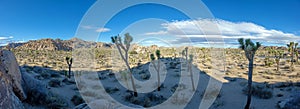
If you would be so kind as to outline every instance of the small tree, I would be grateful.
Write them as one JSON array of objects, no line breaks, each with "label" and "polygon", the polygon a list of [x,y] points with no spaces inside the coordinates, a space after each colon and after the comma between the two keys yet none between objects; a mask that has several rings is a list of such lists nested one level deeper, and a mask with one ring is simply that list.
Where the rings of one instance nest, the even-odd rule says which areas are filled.
[{"label": "small tree", "polygon": [[152,61],[152,63],[157,73],[158,77],[158,79],[157,90],[160,91],[160,61],[159,60],[161,56],[160,51],[161,50],[156,50],[156,54],[158,61],[157,63],[159,64],[157,66],[154,61],[155,59],[155,58],[154,54],[151,54],[150,57]]},{"label": "small tree", "polygon": [[69,57],[66,57],[66,61],[68,65],[69,71],[68,78],[72,77],[71,76],[71,70],[73,59]]},{"label": "small tree", "polygon": [[240,45],[239,49],[240,48],[245,51],[245,56],[246,56],[249,62],[248,73],[248,91],[247,104],[245,105],[245,109],[249,109],[250,108],[252,92],[252,81],[253,67],[254,57],[256,52],[261,45],[262,44],[258,42],[257,41],[255,45],[250,39],[246,39],[245,42],[243,38],[241,38],[239,39],[238,40],[238,41]]},{"label": "small tree", "polygon": [[296,64],[299,64],[298,59],[299,59],[298,54],[299,56],[298,47],[298,43],[295,43],[294,47],[294,51],[296,59],[295,58]]},{"label": "small tree", "polygon": [[275,59],[277,66],[276,70],[279,71],[280,60],[283,56],[283,51],[281,50],[276,50],[272,51],[275,53]]},{"label": "small tree", "polygon": [[294,57],[295,51],[298,52],[297,49],[298,43],[290,42],[290,44],[287,44],[288,50],[291,54],[291,60],[290,71],[294,71]]},{"label": "small tree", "polygon": [[[192,84],[193,91],[195,91],[195,89],[193,77],[192,67],[193,55],[189,55],[188,54],[188,47],[186,47],[182,52],[182,53],[185,57],[186,63],[188,66],[188,70],[190,73]],[[189,56],[189,60],[188,57],[188,55]]]},{"label": "small tree", "polygon": [[[128,61],[128,53],[130,46],[130,44],[133,40],[132,36],[128,33],[126,33],[125,36],[124,42],[122,42],[122,40],[120,36],[119,35],[117,36],[111,37],[112,41],[112,44],[113,42],[116,46],[121,57],[125,63],[128,71],[130,73],[130,77],[132,85],[134,92],[134,96],[137,97],[138,95],[135,85],[132,72]],[[122,53],[122,50],[124,50],[125,54]]]}]

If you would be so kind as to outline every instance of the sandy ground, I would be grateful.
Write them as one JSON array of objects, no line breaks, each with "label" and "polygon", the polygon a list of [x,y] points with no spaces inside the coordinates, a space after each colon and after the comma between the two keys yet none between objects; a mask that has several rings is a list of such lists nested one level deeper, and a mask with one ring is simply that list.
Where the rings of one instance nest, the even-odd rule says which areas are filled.
[{"label": "sandy ground", "polygon": [[[159,92],[155,90],[157,85],[156,78],[156,71],[152,72],[148,69],[153,69],[149,63],[144,64],[140,67],[136,67],[133,71],[137,73],[145,71],[145,74],[151,74],[150,79],[143,80],[141,74],[135,74],[135,79],[138,92],[149,93],[153,93],[168,98],[163,103],[151,108],[169,108],[180,109],[184,108],[189,109],[200,108],[223,109],[242,109],[246,103],[246,94],[244,94],[242,90],[247,84],[248,61],[244,58],[242,53],[238,54],[231,53],[226,55],[226,64],[225,71],[214,72],[214,65],[205,59],[197,60],[193,63],[193,67],[194,81],[197,86],[196,91],[192,91],[191,81],[189,72],[187,72],[185,65],[179,64],[174,68],[170,68],[171,60],[162,59],[162,65],[160,75],[161,78],[168,78],[164,84],[165,87]],[[95,108],[109,109],[112,108],[130,108],[127,105],[134,107],[140,107],[124,99],[125,95],[130,94],[130,91],[124,89],[132,89],[130,80],[125,81],[122,77],[122,73],[109,70],[99,70],[99,68],[74,68],[73,70],[75,78],[70,79],[77,82],[77,84],[68,85],[64,84],[60,87],[49,87],[51,91],[60,95],[68,101],[69,107],[67,108],[73,108],[74,104],[70,100],[75,94],[80,92],[86,102]],[[273,87],[284,82],[300,82],[300,65],[295,64],[295,69],[292,73],[287,67],[291,64],[286,61],[290,58],[284,58],[281,60],[279,72],[275,71],[276,67],[276,63],[268,67],[264,65],[264,58],[257,56],[255,62],[253,77],[254,84],[268,84],[272,86],[273,97],[266,99],[264,99],[254,96],[253,97],[251,106],[256,109],[272,109],[277,108],[277,103],[282,100],[289,98],[291,94],[300,90],[299,86],[290,85],[292,86],[276,88],[278,87]],[[105,90],[107,87],[112,88],[118,88],[118,91],[114,92],[109,95]],[[176,92],[170,92],[177,81],[178,80],[182,87],[177,87]],[[42,81],[48,85],[49,79],[43,79]],[[40,106],[26,106],[32,108],[43,108]],[[103,76],[107,79],[101,80],[98,78]],[[38,73],[33,73],[32,76],[40,75]],[[150,104],[155,105],[156,101],[152,101]],[[63,75],[58,79],[65,79]],[[110,73],[114,73],[114,76],[110,76]],[[78,85],[79,91],[75,90]],[[27,64],[32,66],[36,64]],[[101,84],[105,84],[106,88]],[[23,61],[27,59],[22,59]]]}]

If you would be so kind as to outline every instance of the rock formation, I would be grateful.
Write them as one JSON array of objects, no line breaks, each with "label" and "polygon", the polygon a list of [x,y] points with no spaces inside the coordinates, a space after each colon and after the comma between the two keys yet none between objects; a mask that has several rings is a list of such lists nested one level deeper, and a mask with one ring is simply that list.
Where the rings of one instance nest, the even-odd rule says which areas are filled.
[{"label": "rock formation", "polygon": [[22,85],[22,77],[19,68],[19,66],[13,53],[9,51],[3,50],[5,51],[0,51],[0,107],[4,109],[22,109],[24,108],[22,103],[21,101],[25,100],[27,96],[23,90]]}]

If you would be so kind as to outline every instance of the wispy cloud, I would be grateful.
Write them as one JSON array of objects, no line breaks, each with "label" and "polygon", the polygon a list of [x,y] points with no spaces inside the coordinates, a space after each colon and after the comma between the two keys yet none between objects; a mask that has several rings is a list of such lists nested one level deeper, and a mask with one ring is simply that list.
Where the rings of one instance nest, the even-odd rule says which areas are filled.
[{"label": "wispy cloud", "polygon": [[[214,42],[219,41],[223,41],[228,44],[237,44],[237,38],[248,38],[252,39],[256,41],[264,42],[270,44],[285,44],[290,41],[294,41],[298,42],[300,41],[300,37],[294,34],[290,33],[286,33],[279,30],[270,29],[266,29],[265,27],[249,22],[232,22],[219,19],[200,19],[196,20],[176,21],[160,24],[165,29],[157,32],[153,32],[145,33],[145,35],[164,35],[166,34],[178,37],[171,42],[179,44],[182,43],[187,43],[191,42],[196,43],[203,44],[207,43],[207,40],[210,39]],[[215,39],[220,39],[222,38],[225,40],[212,40]]]},{"label": "wispy cloud", "polygon": [[146,35],[164,35],[169,33],[166,31],[159,31],[157,32],[150,32],[143,34]]},{"label": "wispy cloud", "polygon": [[109,32],[111,30],[108,28],[100,28],[96,29],[96,32]]},{"label": "wispy cloud", "polygon": [[112,30],[108,28],[102,28],[91,26],[85,25],[87,26],[82,26],[81,28],[88,30],[92,30],[96,32],[102,33],[103,32],[108,32]]},{"label": "wispy cloud", "polygon": [[6,40],[13,39],[13,36],[0,36],[0,40]]},{"label": "wispy cloud", "polygon": [[15,37],[12,36],[0,36],[0,46],[4,46],[8,44],[9,43],[13,42],[13,38]]}]

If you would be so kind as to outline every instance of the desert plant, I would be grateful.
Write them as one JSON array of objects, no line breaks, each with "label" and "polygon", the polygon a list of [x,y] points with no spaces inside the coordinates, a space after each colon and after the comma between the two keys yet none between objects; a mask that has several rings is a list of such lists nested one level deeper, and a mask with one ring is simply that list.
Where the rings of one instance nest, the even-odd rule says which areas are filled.
[{"label": "desert plant", "polygon": [[[190,73],[192,84],[193,91],[195,91],[195,88],[193,78],[192,65],[193,57],[195,56],[192,55],[188,55],[188,51],[188,47],[187,47],[182,51],[182,55],[185,56],[186,63],[188,67],[188,70]],[[189,60],[188,57],[188,56],[189,56]]]},{"label": "desert plant", "polygon": [[[112,41],[112,44],[113,42],[116,46],[121,57],[125,63],[128,71],[130,73],[130,77],[132,85],[134,91],[134,95],[135,97],[138,96],[134,81],[133,76],[128,60],[128,53],[130,46],[130,44],[133,40],[132,36],[128,33],[126,33],[125,36],[124,42],[122,42],[122,40],[120,36],[119,35],[117,36],[111,37]],[[125,54],[122,53],[122,50],[126,51],[125,52]]]},{"label": "desert plant", "polygon": [[84,103],[84,99],[82,98],[80,94],[78,94],[74,95],[71,99],[71,100],[73,103],[73,104],[77,106],[78,105]]},{"label": "desert plant", "polygon": [[283,56],[283,51],[281,50],[274,50],[275,55],[275,59],[277,66],[276,70],[279,71],[279,67],[280,63],[279,65],[280,61],[280,60]]},{"label": "desert plant", "polygon": [[150,57],[152,61],[151,63],[152,63],[157,73],[158,77],[158,79],[157,90],[160,91],[160,72],[159,74],[160,70],[160,61],[159,61],[161,54],[160,55],[160,50],[156,50],[156,56],[158,60],[157,65],[156,65],[154,61],[155,61],[155,57],[154,54],[150,54]]},{"label": "desert plant", "polygon": [[[267,86],[267,84],[260,84],[252,86],[252,89],[251,94],[254,96],[264,99],[269,99],[273,97],[273,89]],[[244,87],[243,89],[243,93],[245,94],[249,94],[248,89],[248,87]]]},{"label": "desert plant", "polygon": [[60,87],[61,85],[61,80],[57,79],[51,79],[48,83],[49,86],[52,87]]},{"label": "desert plant", "polygon": [[71,70],[73,59],[69,57],[66,57],[66,61],[68,65],[69,71],[68,78],[72,77],[71,76]]},{"label": "desert plant", "polygon": [[274,54],[274,49],[271,48],[273,47],[267,47],[266,50],[266,54],[268,55],[265,55],[265,59],[264,60],[265,66],[266,66],[270,67],[273,63],[270,58],[271,56],[270,55]]},{"label": "desert plant", "polygon": [[243,40],[245,39],[242,38],[238,39],[238,41],[240,45],[240,49],[244,50],[245,54],[245,55],[247,58],[249,62],[248,67],[249,65],[248,70],[248,91],[247,104],[245,105],[245,109],[249,109],[250,108],[251,100],[251,94],[252,96],[251,91],[252,81],[253,67],[254,57],[256,52],[261,45],[261,43],[257,42],[255,43],[257,44],[253,43],[250,39]]},{"label": "desert plant", "polygon": [[299,43],[291,42],[288,44],[287,45],[289,53],[290,51],[291,57],[291,61],[290,70],[293,71],[294,69],[294,55],[296,51],[297,53],[295,54],[298,54],[297,48],[298,44]]}]

